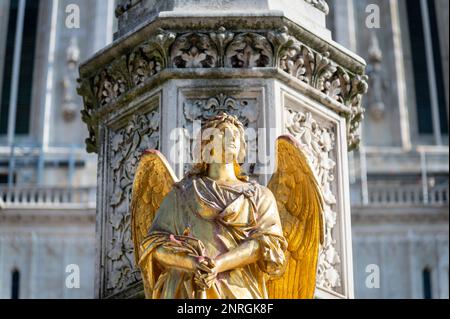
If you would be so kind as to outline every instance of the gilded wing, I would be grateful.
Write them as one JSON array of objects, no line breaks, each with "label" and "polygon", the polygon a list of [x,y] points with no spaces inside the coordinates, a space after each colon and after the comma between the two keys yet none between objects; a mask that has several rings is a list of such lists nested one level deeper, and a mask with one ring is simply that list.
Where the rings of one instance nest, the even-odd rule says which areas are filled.
[{"label": "gilded wing", "polygon": [[319,246],[323,241],[323,221],[322,217],[323,203],[322,195],[314,174],[300,145],[291,136],[281,136],[277,141],[277,160],[276,169],[268,185],[276,198],[285,238],[288,242],[287,259],[286,269],[282,277],[268,281],[268,293],[270,298],[295,299],[310,299],[314,297]]},{"label": "gilded wing", "polygon": [[149,150],[143,154],[137,167],[134,179],[132,192],[131,211],[131,216],[132,236],[134,244],[136,266],[140,258],[140,245],[147,236],[149,227],[150,227],[157,212],[165,196],[169,193],[173,186],[178,180],[169,164],[163,155],[158,150]]}]

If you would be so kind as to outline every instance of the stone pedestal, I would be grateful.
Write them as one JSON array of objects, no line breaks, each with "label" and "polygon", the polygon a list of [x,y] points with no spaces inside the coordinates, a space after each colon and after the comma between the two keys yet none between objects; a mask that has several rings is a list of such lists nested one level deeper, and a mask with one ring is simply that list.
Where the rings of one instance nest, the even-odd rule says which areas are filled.
[{"label": "stone pedestal", "polygon": [[162,150],[181,178],[188,165],[189,152],[196,121],[209,114],[223,110],[238,116],[250,130],[248,136],[250,162],[243,167],[251,177],[265,184],[270,177],[274,157],[274,143],[277,136],[290,132],[305,146],[325,196],[325,213],[326,238],[320,254],[316,294],[318,298],[353,298],[353,285],[347,152],[359,145],[358,127],[362,117],[361,96],[366,92],[365,61],[332,41],[329,31],[325,27],[325,18],[328,8],[323,0],[284,1],[261,0],[173,1],[127,0],[118,5],[119,30],[114,43],[97,54],[80,67],[79,93],[84,99],[83,118],[89,128],[88,150],[98,153],[98,185],[97,228],[98,251],[96,288],[98,298],[137,297],[143,295],[139,272],[134,263],[130,226],[129,204],[134,171],[140,154],[149,147]]}]

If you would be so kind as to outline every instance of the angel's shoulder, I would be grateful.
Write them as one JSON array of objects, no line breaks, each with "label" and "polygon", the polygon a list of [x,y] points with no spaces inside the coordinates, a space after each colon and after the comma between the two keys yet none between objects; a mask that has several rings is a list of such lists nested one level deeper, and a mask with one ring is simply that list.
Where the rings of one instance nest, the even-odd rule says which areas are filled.
[{"label": "angel's shoulder", "polygon": [[254,183],[254,186],[257,194],[259,198],[264,198],[270,200],[275,200],[275,198],[271,190],[267,187],[263,185],[258,183]]},{"label": "angel's shoulder", "polygon": [[193,182],[195,178],[196,179],[195,177],[184,177],[184,178],[174,184],[173,190],[176,192],[183,192],[185,193],[191,190],[193,186]]}]

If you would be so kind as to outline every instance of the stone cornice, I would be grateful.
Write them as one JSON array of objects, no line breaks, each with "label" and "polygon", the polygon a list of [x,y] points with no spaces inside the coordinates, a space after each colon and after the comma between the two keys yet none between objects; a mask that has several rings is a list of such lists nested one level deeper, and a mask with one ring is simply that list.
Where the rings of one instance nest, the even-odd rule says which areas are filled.
[{"label": "stone cornice", "polygon": [[117,31],[114,35],[115,39],[122,37],[130,32],[133,33],[143,27],[155,21],[164,17],[169,17],[174,20],[199,18],[202,22],[207,17],[216,19],[238,17],[242,23],[249,23],[248,19],[253,19],[259,17],[285,17],[295,22],[305,28],[311,30],[318,36],[331,39],[331,32],[326,27],[326,16],[329,11],[329,7],[325,0],[257,0],[166,0],[126,0],[118,4],[116,9],[117,25]]},{"label": "stone cornice", "polygon": [[223,27],[230,31],[239,33],[244,32],[267,32],[273,30],[278,30],[284,27],[288,28],[287,33],[293,36],[313,50],[321,52],[329,52],[331,60],[353,73],[364,75],[366,64],[365,60],[356,54],[336,42],[320,37],[303,27],[280,14],[279,16],[274,15],[268,16],[249,13],[247,16],[211,17],[213,16],[177,17],[177,20],[172,17],[159,17],[150,23],[142,25],[137,29],[122,36],[109,45],[99,51],[80,65],[80,73],[81,77],[89,76],[96,72],[100,65],[107,65],[121,55],[128,53],[133,48],[141,44],[150,38],[150,36],[157,33],[161,29],[176,33],[186,33],[186,30],[201,32],[209,32]]},{"label": "stone cornice", "polygon": [[14,209],[4,209],[0,211],[0,224],[16,224],[25,225],[29,223],[33,224],[40,223],[47,225],[62,223],[67,223],[71,224],[76,223],[91,224],[95,223],[95,209],[89,209]]},{"label": "stone cornice", "polygon": [[96,114],[100,119],[116,110],[126,106],[126,104],[132,101],[134,97],[143,94],[156,86],[170,80],[199,78],[206,79],[232,79],[237,77],[246,78],[276,79],[297,89],[301,92],[312,98],[321,102],[329,108],[334,110],[339,113],[344,114],[351,114],[351,108],[338,102],[327,95],[315,89],[309,85],[290,75],[278,68],[274,68],[249,69],[241,70],[220,68],[222,69],[202,69],[198,68],[182,69],[165,69],[153,76],[148,78],[140,85],[133,88],[129,91],[125,93],[113,103],[110,103],[98,109]]},{"label": "stone cornice", "polygon": [[[120,17],[123,14],[129,10],[134,6],[142,0],[123,0],[118,3],[116,7],[115,12],[116,17]],[[324,0],[303,0],[307,3],[311,5],[326,14],[330,13],[329,12],[329,7],[326,1]]]},{"label": "stone cornice", "polygon": [[385,206],[387,207],[371,206],[352,206],[352,225],[381,224],[428,224],[436,223],[440,224],[449,222],[449,215],[448,206],[444,207],[427,206],[423,205],[424,206],[415,206],[393,207]]}]

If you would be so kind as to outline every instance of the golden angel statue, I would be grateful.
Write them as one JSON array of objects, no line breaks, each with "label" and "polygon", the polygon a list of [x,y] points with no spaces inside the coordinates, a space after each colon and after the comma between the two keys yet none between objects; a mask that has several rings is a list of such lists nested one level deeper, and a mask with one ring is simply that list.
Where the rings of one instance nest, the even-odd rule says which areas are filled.
[{"label": "golden angel statue", "polygon": [[[202,138],[199,144],[201,159],[179,182],[163,155],[155,150],[146,151],[138,165],[133,185],[131,206],[132,226],[136,262],[139,266],[142,274],[146,298],[220,299],[285,298],[313,298],[319,247],[322,240],[322,196],[315,177],[300,146],[290,136],[283,136],[277,139],[277,158],[276,169],[267,187],[251,182],[241,173],[240,166],[244,159],[246,146],[244,128],[241,122],[234,116],[223,113],[205,122],[202,126]],[[204,132],[213,131],[206,139]]]}]

